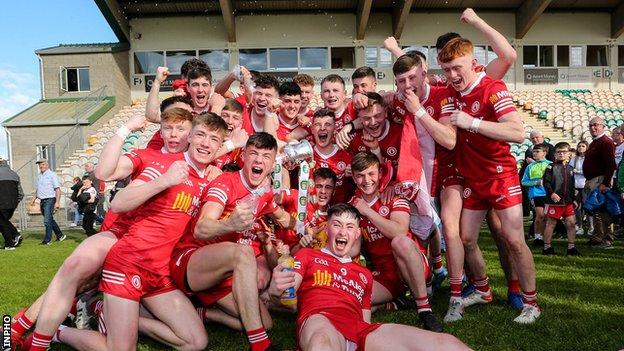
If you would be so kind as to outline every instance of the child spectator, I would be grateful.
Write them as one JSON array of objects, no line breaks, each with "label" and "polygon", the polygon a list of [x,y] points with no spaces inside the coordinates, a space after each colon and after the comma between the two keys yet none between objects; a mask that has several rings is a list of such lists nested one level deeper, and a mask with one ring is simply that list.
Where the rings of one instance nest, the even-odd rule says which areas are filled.
[{"label": "child spectator", "polygon": [[543,180],[544,187],[547,193],[546,200],[545,214],[547,219],[544,234],[544,244],[543,255],[554,255],[555,253],[552,243],[552,234],[557,221],[563,217],[566,229],[568,242],[567,251],[567,255],[572,256],[579,256],[580,252],[575,248],[575,219],[574,208],[578,205],[575,201],[575,185],[573,181],[574,176],[573,169],[568,162],[569,151],[570,145],[566,142],[560,142],[555,145],[555,162],[547,167],[544,173]]},{"label": "child spectator", "polygon": [[[569,164],[573,169],[574,177],[574,181],[576,192],[576,203],[579,205],[575,211],[576,221],[576,235],[584,235],[582,224],[583,224],[583,218],[585,214],[582,208],[586,198],[587,194],[584,190],[586,179],[583,173],[583,164],[585,157],[585,153],[589,144],[585,141],[582,141],[577,144],[576,153],[572,158]],[[589,233],[593,232],[593,221],[591,216],[589,217],[590,225]]]},{"label": "child spectator", "polygon": [[542,236],[544,228],[544,209],[546,192],[543,186],[542,177],[547,166],[553,162],[546,160],[546,156],[549,149],[547,145],[543,143],[534,146],[532,152],[534,162],[531,162],[526,168],[522,178],[522,185],[528,188],[528,194],[533,206],[535,215],[535,219],[533,224],[534,228],[534,244],[540,246],[544,244]]},{"label": "child spectator", "polygon": [[71,205],[71,210],[73,213],[73,220],[70,224],[71,227],[75,227],[81,225],[82,217],[83,217],[78,208],[77,200],[79,190],[81,189],[83,185],[80,177],[74,177],[73,182],[74,183],[71,188],[72,194],[70,198],[72,201]]},{"label": "child spectator", "polygon": [[83,185],[78,192],[77,199],[79,212],[83,214],[83,221],[82,226],[88,236],[98,233],[93,227],[95,219],[95,213],[97,205],[97,190],[93,187],[91,179],[87,174],[82,179]]}]

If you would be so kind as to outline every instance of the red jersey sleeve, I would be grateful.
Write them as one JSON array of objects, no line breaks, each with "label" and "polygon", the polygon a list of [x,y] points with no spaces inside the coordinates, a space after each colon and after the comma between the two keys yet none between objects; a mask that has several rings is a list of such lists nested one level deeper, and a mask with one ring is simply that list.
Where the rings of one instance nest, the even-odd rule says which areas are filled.
[{"label": "red jersey sleeve", "polygon": [[283,199],[281,205],[284,210],[290,213],[297,210],[297,203],[298,191],[295,189],[287,189],[282,191],[283,195]]},{"label": "red jersey sleeve", "polygon": [[493,81],[489,87],[489,93],[487,99],[487,104],[491,107],[495,114],[497,120],[501,118],[505,114],[516,111],[515,105],[512,100],[512,97],[507,88],[504,82],[497,80],[498,81]]},{"label": "red jersey sleeve", "polygon": [[402,198],[396,198],[393,202],[391,210],[391,212],[396,212],[394,211],[410,213],[410,207],[408,201]]},{"label": "red jersey sleeve", "polygon": [[143,152],[140,150],[135,149],[128,152],[123,155],[124,156],[128,158],[132,163],[133,167],[133,173],[137,170],[141,170],[143,167],[143,161],[142,156],[141,158]]},{"label": "red jersey sleeve", "polygon": [[442,96],[439,101],[440,101],[440,118],[450,116],[453,111],[455,110],[454,98],[454,94],[450,89],[452,88],[447,88],[442,95]]},{"label": "red jersey sleeve", "polygon": [[141,180],[147,182],[151,181],[161,176],[167,169],[161,164],[157,162],[153,162],[149,163],[135,179]]},{"label": "red jersey sleeve", "polygon": [[163,140],[161,135],[160,130],[156,131],[148,143],[146,147],[147,148],[156,150],[160,150],[163,148],[164,144],[164,140]]},{"label": "red jersey sleeve", "polygon": [[368,272],[365,273],[367,279],[367,283],[362,301],[362,308],[366,310],[370,310],[371,308],[373,280],[372,274]]},{"label": "red jersey sleeve", "polygon": [[264,201],[264,204],[262,208],[259,212],[260,213],[273,213],[278,210],[279,207],[275,201],[273,192],[271,190],[267,193],[262,195],[262,201]]},{"label": "red jersey sleeve", "polygon": [[[225,207],[228,200],[228,195],[232,190],[231,184],[225,180],[227,179],[219,175],[211,184],[206,196],[206,202],[214,202],[220,204]],[[225,172],[224,175],[228,175]]]},{"label": "red jersey sleeve", "polygon": [[301,248],[294,256],[295,263],[294,267],[294,271],[303,277],[305,277],[305,272],[307,265],[309,261],[309,252],[312,250],[308,248]]}]

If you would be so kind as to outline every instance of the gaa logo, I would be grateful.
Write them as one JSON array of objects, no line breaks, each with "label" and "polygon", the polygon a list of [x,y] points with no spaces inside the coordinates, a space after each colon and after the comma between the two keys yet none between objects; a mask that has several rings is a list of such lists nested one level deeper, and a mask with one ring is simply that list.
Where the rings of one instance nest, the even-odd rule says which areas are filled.
[{"label": "gaa logo", "polygon": [[363,273],[359,273],[359,276],[361,280],[364,284],[367,284],[368,282],[366,277]]},{"label": "gaa logo", "polygon": [[139,276],[137,275],[133,275],[131,279],[131,283],[136,289],[140,289],[141,287],[141,280]]},{"label": "gaa logo", "polygon": [[308,182],[306,180],[302,180],[300,183],[299,189],[300,188],[302,190],[307,190],[308,186]]},{"label": "gaa logo", "polygon": [[346,163],[342,161],[339,161],[337,164],[337,168],[342,171],[346,169]]},{"label": "gaa logo", "polygon": [[386,206],[382,206],[379,210],[379,214],[385,217],[386,216],[390,213],[388,212],[390,212],[388,207]]},{"label": "gaa logo", "polygon": [[435,115],[434,114],[434,108],[432,106],[428,106],[426,109],[426,112],[431,116]]},{"label": "gaa logo", "polygon": [[275,179],[274,184],[273,188],[276,189],[280,189],[281,185],[281,182],[279,180],[276,180]]},{"label": "gaa logo", "polygon": [[280,173],[281,171],[281,164],[277,163],[275,166],[274,172],[276,173]]},{"label": "gaa logo", "polygon": [[387,154],[390,156],[395,156],[397,154],[397,150],[396,148],[391,146],[387,150]]},{"label": "gaa logo", "polygon": [[307,213],[299,213],[298,216],[298,220],[302,222],[305,220],[306,214]]},{"label": "gaa logo", "polygon": [[472,192],[472,190],[470,188],[466,187],[463,192],[463,198],[467,198],[471,196]]},{"label": "gaa logo", "polygon": [[306,196],[303,196],[299,197],[299,204],[303,206],[305,206],[307,203],[307,198]]},{"label": "gaa logo", "polygon": [[480,103],[479,101],[475,101],[472,105],[471,108],[471,112],[475,113],[479,111],[480,107]]}]

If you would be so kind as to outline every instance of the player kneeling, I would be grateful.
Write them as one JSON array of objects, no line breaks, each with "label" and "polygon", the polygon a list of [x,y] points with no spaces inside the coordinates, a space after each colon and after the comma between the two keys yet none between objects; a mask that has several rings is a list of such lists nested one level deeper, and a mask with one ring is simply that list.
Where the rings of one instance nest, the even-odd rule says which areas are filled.
[{"label": "player kneeling", "polygon": [[406,325],[370,323],[373,280],[372,274],[365,268],[353,262],[349,255],[350,249],[358,242],[360,235],[359,223],[361,214],[353,207],[346,204],[337,204],[328,210],[328,222],[327,227],[328,241],[325,247],[320,251],[304,248],[295,254],[295,271],[287,271],[279,264],[274,270],[270,290],[271,294],[278,296],[286,289],[294,287],[298,295],[297,339],[301,349],[346,350],[364,349],[369,350],[468,350],[469,348],[456,338],[450,335],[430,332]]}]

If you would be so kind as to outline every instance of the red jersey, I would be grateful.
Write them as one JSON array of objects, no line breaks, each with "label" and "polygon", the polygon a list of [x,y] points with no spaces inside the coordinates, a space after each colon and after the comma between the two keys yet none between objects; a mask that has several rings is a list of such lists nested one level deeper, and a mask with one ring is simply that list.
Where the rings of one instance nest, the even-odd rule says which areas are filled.
[{"label": "red jersey", "polygon": [[[427,84],[424,97],[422,98],[421,105],[434,120],[439,121],[441,117],[449,116],[454,109],[454,105],[451,98],[454,94],[450,87],[443,86],[431,86]],[[454,150],[449,150],[437,143],[428,134],[422,125],[416,120],[417,134],[419,130],[424,130],[428,137],[432,139],[435,144],[433,151],[434,155],[427,155],[432,152],[423,146],[422,140],[424,140],[419,133],[419,138],[423,160],[423,165],[434,170],[425,168],[425,172],[429,185],[437,178],[433,175],[438,172],[435,170],[441,165],[446,166],[455,164],[455,155]],[[408,111],[403,102],[398,99],[395,94],[391,112],[393,121],[397,123],[403,123],[405,118],[410,118],[414,121],[414,115]]]},{"label": "red jersey", "polygon": [[247,101],[245,95],[239,95],[235,100],[240,103],[243,107],[242,118],[242,129],[243,129],[250,135],[254,134],[254,127],[252,126],[251,119],[251,114],[252,106]]},{"label": "red jersey", "polygon": [[301,325],[310,315],[321,313],[325,313],[337,316],[343,316],[346,320],[357,321],[363,321],[363,310],[370,310],[373,281],[372,274],[365,268],[355,263],[349,258],[336,257],[328,249],[317,250],[303,248],[294,255],[295,261],[295,272],[303,278],[297,293],[298,297],[298,313],[297,324]]},{"label": "red jersey", "polygon": [[213,161],[212,165],[221,169],[223,166],[229,163],[235,163],[242,167],[243,164],[242,159],[242,153],[243,149],[241,148],[237,148],[217,158]]},{"label": "red jersey", "polygon": [[[378,261],[394,260],[391,245],[391,240],[382,234],[379,230],[367,217],[363,216],[360,225],[365,246],[368,253],[370,254],[373,265]],[[400,212],[410,213],[410,207],[407,200],[397,197],[394,198],[391,204],[387,205],[382,204],[381,200],[377,195],[368,205],[371,209],[375,211],[381,216],[386,219],[390,219],[391,213],[395,211]],[[408,236],[411,237],[411,235],[408,231]]]},{"label": "red jersey", "polygon": [[294,123],[288,123],[278,115],[279,125],[277,131],[277,137],[278,139],[286,142],[287,140],[286,138],[288,134],[289,134],[299,126],[296,119],[295,118]]},{"label": "red jersey", "polygon": [[[212,181],[206,195],[206,202],[213,202],[223,205],[224,209],[219,219],[220,220],[228,218],[234,210],[238,203],[247,196],[251,196],[252,190],[243,177],[242,170],[238,172],[227,172],[220,175]],[[256,254],[259,254],[261,246],[255,231],[259,229],[259,223],[255,223],[254,228],[241,232],[236,232],[225,234],[208,241],[195,239],[192,232],[187,233],[176,246],[176,250],[197,247],[201,247],[207,244],[227,241],[252,246],[256,250]],[[254,212],[255,219],[257,219],[267,214],[275,212],[278,208],[274,201],[273,194],[270,188],[262,188],[263,192],[259,199],[258,204]],[[258,188],[253,192],[258,194]]]},{"label": "red jersey", "polygon": [[[312,203],[312,201],[308,201],[306,207],[306,217],[304,221],[305,227],[318,227],[327,221],[327,212],[321,211],[316,203]],[[298,208],[298,190],[294,189],[283,191],[283,198],[280,206],[288,213],[296,219]],[[278,227],[276,230],[276,239],[280,239],[291,248],[299,243],[300,237],[294,230]]]},{"label": "red jersey", "polygon": [[349,152],[341,149],[336,145],[334,144],[334,149],[328,154],[324,154],[319,151],[316,146],[313,148],[314,152],[313,156],[315,164],[315,168],[311,170],[311,178],[314,171],[319,168],[330,168],[337,176],[337,181],[335,185],[335,191],[331,202],[334,203],[342,202],[346,201],[346,194],[351,192],[344,188],[351,183],[345,182],[345,173],[347,166],[351,164],[352,156]]},{"label": "red jersey", "polygon": [[[456,162],[461,175],[468,179],[499,178],[507,177],[517,173],[516,159],[511,155],[509,143],[492,139],[481,134],[458,128],[458,149]],[[496,122],[505,114],[516,111],[512,98],[504,82],[490,78],[482,71],[472,86],[463,92],[455,94],[457,108],[476,118],[491,122]]]},{"label": "red jersey", "polygon": [[[395,175],[398,166],[399,154],[399,150],[401,141],[402,129],[402,125],[399,125],[386,120],[384,130],[378,138],[378,142],[383,161],[391,161]],[[348,150],[354,155],[359,152],[370,151],[370,149],[364,145],[362,139],[363,133],[359,130],[351,141]]]},{"label": "red jersey", "polygon": [[352,100],[346,104],[345,110],[339,111],[335,111],[336,117],[335,119],[336,131],[340,131],[346,124],[356,119],[357,117],[357,112],[354,106]]},{"label": "red jersey", "polygon": [[174,161],[186,159],[190,166],[188,179],[180,184],[171,187],[156,195],[135,210],[129,212],[124,216],[131,217],[131,222],[127,232],[115,245],[114,249],[117,254],[139,263],[147,270],[159,275],[168,275],[169,269],[169,262],[173,248],[180,238],[187,230],[188,223],[198,215],[201,205],[205,200],[208,188],[208,183],[203,174],[205,170],[196,170],[191,164],[186,153],[179,153],[172,157],[150,161],[136,179],[148,182],[153,180],[165,173]]},{"label": "red jersey", "polygon": [[[136,179],[144,170],[148,166],[154,161],[168,159],[178,160],[183,153],[173,154],[164,152],[162,148],[157,150],[149,148],[144,149],[135,149],[123,154],[132,162],[133,170],[130,176],[132,180]],[[111,210],[108,210],[105,216],[100,231],[111,231],[120,238],[124,234],[125,234],[132,219],[131,215],[129,219],[123,214],[118,214]]]}]

